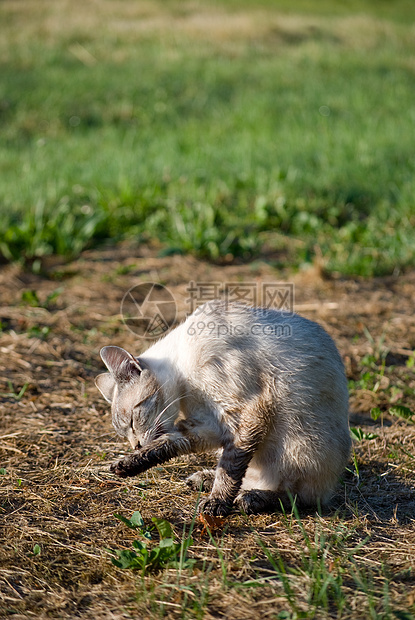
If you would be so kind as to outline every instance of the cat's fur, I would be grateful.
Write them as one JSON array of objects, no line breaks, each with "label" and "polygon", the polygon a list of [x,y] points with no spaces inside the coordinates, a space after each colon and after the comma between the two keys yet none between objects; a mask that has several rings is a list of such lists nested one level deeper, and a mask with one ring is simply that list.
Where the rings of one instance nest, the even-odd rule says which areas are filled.
[{"label": "cat's fur", "polygon": [[216,515],[227,515],[235,502],[247,513],[261,512],[278,505],[278,499],[289,493],[305,504],[326,503],[349,457],[348,394],[343,364],[334,342],[321,326],[297,315],[288,315],[277,311],[215,301],[201,307],[183,323],[157,342],[138,358],[117,347],[109,346],[102,349],[101,356],[109,371],[96,377],[96,385],[112,406],[113,424],[118,433],[130,441],[134,452],[113,464],[110,469],[119,476],[133,476],[179,455],[221,449],[217,470],[203,470],[187,479],[195,488],[212,488],[209,497],[201,502],[200,510]]}]

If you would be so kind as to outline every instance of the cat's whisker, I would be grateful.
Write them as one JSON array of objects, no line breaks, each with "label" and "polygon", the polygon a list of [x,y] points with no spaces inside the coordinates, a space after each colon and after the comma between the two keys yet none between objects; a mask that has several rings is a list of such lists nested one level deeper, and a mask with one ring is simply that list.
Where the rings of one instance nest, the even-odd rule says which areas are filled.
[{"label": "cat's whisker", "polygon": [[152,429],[155,434],[156,434],[160,431],[158,430],[165,428],[167,422],[176,416],[176,414],[174,414],[163,420],[159,420],[156,425],[153,426]]},{"label": "cat's whisker", "polygon": [[164,432],[164,428],[167,422],[176,417],[177,413],[175,412],[166,418],[162,420],[162,415],[175,403],[185,396],[189,396],[186,394],[181,396],[174,399],[164,407],[164,409],[158,414],[153,423],[153,426],[149,429],[145,435],[146,440],[149,438],[154,439],[158,436]]},{"label": "cat's whisker", "polygon": [[156,395],[159,391],[160,391],[168,384],[169,380],[168,378],[163,384],[159,386],[155,392]]},{"label": "cat's whisker", "polygon": [[[176,402],[182,399],[183,396],[181,396],[176,398],[166,405],[166,406],[156,417],[153,423],[153,425],[156,425],[160,419],[163,414],[167,411],[170,406],[171,406]],[[174,414],[165,420],[166,421],[170,419],[176,415],[175,412]]]},{"label": "cat's whisker", "polygon": [[176,413],[173,413],[173,414],[165,419],[160,419],[155,423],[153,425],[149,432],[155,433],[156,434],[159,430],[160,428],[164,428],[168,422],[176,417]]}]

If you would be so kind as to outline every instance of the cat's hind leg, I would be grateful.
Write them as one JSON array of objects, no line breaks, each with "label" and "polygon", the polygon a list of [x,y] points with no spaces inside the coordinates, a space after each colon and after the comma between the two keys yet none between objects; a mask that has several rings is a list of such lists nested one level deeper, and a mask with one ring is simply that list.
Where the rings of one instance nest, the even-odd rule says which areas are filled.
[{"label": "cat's hind leg", "polygon": [[193,474],[186,479],[186,482],[191,489],[198,491],[202,490],[205,491],[211,491],[213,484],[215,476],[215,469],[203,469]]}]

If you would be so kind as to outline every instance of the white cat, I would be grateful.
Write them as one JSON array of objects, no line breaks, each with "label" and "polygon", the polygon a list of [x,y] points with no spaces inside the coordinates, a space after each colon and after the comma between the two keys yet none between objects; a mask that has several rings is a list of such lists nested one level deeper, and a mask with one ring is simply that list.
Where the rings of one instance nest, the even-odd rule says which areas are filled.
[{"label": "white cat", "polygon": [[135,452],[112,464],[111,470],[119,476],[133,476],[179,455],[221,449],[217,470],[202,470],[187,479],[194,488],[211,488],[210,495],[198,506],[201,511],[215,515],[228,515],[235,501],[245,513],[256,513],[275,508],[288,492],[304,504],[325,503],[330,499],[339,476],[348,461],[351,443],[348,424],[348,390],[343,364],[334,342],[321,326],[297,315],[288,315],[275,310],[214,301],[203,306],[137,358],[119,347],[107,346],[102,349],[101,356],[109,371],[96,377],[96,385],[112,407],[113,424],[117,432],[129,440]]}]

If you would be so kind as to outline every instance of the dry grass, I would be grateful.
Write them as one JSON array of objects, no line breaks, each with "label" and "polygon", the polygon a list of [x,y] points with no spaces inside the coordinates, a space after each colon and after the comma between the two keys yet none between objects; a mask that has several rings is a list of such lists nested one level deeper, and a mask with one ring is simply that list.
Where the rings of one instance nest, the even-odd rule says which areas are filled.
[{"label": "dry grass", "polygon": [[[0,271],[1,305],[0,372],[0,467],[7,469],[1,480],[2,545],[0,549],[1,617],[26,618],[118,618],[141,617],[198,618],[339,617],[343,618],[394,617],[393,612],[414,610],[415,426],[386,414],[375,422],[370,418],[370,407],[379,406],[385,413],[392,402],[401,402],[414,409],[414,370],[406,363],[415,347],[415,274],[370,282],[325,280],[317,269],[295,275],[297,308],[304,314],[323,323],[337,341],[346,362],[349,379],[359,381],[367,370],[368,355],[387,361],[380,387],[375,391],[369,382],[352,390],[352,424],[379,436],[355,445],[359,480],[351,464],[329,509],[321,515],[303,513],[300,521],[279,512],[248,519],[236,513],[229,518],[224,531],[211,538],[202,535],[197,525],[189,555],[197,560],[194,570],[180,574],[173,568],[143,579],[133,573],[112,567],[106,548],[127,548],[136,535],[113,517],[114,511],[127,516],[139,508],[147,524],[153,515],[170,520],[179,538],[191,522],[197,497],[183,483],[185,476],[201,466],[198,457],[183,458],[132,480],[120,481],[109,473],[108,464],[128,447],[114,436],[109,411],[93,384],[93,377],[100,371],[99,348],[111,342],[139,352],[144,345],[122,325],[119,309],[124,291],[138,282],[153,280],[166,282],[178,301],[180,319],[186,308],[186,287],[189,281],[274,281],[282,278],[264,262],[243,266],[217,267],[183,257],[158,258],[149,250],[120,249],[86,253],[77,262],[55,268],[46,276],[29,275],[10,265]],[[314,606],[312,594],[321,573],[341,579],[341,596],[332,595],[327,606]],[[35,290],[41,303],[59,286],[63,291],[46,309],[22,304],[22,291]],[[288,582],[294,596],[292,603],[271,558],[280,558],[287,569],[295,569]],[[42,552],[32,554],[36,543]]]},{"label": "dry grass", "polygon": [[[27,0],[20,0],[18,4],[11,0],[3,0],[0,11],[8,22],[0,47],[5,55],[10,44],[39,39],[51,45],[63,44],[74,39],[85,43],[85,50],[92,45],[99,58],[106,57],[105,47],[117,41],[120,37],[135,41],[143,37],[154,37],[179,39],[184,38],[199,45],[202,41],[234,48],[235,41],[246,42],[250,40],[258,44],[293,45],[293,54],[301,43],[309,43],[312,48],[316,41],[336,42],[348,48],[370,49],[381,46],[386,39],[395,39],[397,46],[404,37],[409,44],[413,38],[413,32],[402,26],[366,14],[346,16],[299,15],[281,12],[278,8],[234,9],[224,6],[212,6],[189,2],[162,2],[141,0],[134,2],[122,2],[111,0],[104,2],[78,2],[46,0],[34,3]],[[97,45],[96,38],[105,42],[106,46]],[[117,53],[112,44],[108,51],[112,54]],[[91,33],[98,33],[94,38]]]}]

